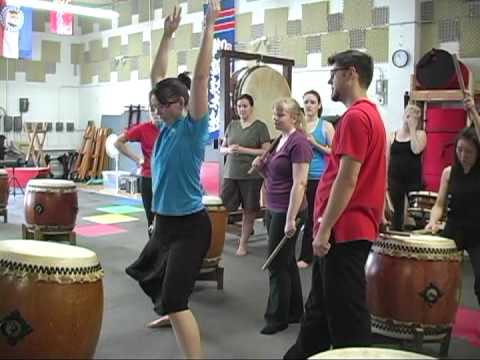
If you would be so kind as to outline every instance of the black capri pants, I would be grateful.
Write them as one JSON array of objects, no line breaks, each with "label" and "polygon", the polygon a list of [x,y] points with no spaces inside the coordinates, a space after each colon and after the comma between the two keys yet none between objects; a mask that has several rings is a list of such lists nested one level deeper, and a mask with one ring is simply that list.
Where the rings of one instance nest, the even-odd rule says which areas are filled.
[{"label": "black capri pants", "polygon": [[154,309],[157,314],[162,315],[188,310],[188,301],[196,280],[199,274],[203,260],[209,248],[211,240],[211,222],[205,209],[199,212],[184,216],[173,216],[155,215],[154,229],[150,239],[136,262],[126,269],[127,274],[136,279],[143,290],[151,299],[154,304]]}]

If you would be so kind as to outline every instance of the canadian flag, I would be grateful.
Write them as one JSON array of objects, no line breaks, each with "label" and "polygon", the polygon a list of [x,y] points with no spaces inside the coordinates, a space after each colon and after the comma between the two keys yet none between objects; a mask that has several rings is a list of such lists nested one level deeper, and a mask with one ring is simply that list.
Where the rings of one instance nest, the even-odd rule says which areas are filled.
[{"label": "canadian flag", "polygon": [[[60,10],[61,11],[54,11],[50,12],[50,31],[57,34],[64,35],[73,35],[73,15],[69,13],[64,12]],[[61,5],[68,4],[72,1],[70,0],[55,0],[55,2],[59,3],[61,9]]]},{"label": "canadian flag", "polygon": [[9,4],[8,0],[0,0],[0,56],[11,58],[32,59],[32,9],[20,6],[20,7]]}]

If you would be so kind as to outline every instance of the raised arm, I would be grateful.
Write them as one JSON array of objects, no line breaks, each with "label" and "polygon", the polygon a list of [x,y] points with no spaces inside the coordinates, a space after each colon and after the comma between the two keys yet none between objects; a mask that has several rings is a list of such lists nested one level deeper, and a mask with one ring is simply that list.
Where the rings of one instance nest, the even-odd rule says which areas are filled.
[{"label": "raised arm", "polygon": [[418,106],[414,105],[408,105],[405,114],[407,121],[410,136],[411,144],[411,149],[414,154],[420,154],[424,149],[426,145],[426,134],[424,130],[418,130],[418,124],[421,120],[421,110]]},{"label": "raised arm", "polygon": [[170,46],[171,40],[173,35],[178,28],[179,24],[181,20],[181,14],[182,8],[175,6],[172,14],[166,17],[164,23],[164,30],[162,38],[157,52],[154,61],[151,72],[151,79],[152,87],[157,83],[166,77],[167,70],[168,66],[168,53]]},{"label": "raised arm", "polygon": [[473,98],[470,93],[467,91],[465,92],[464,105],[466,110],[469,118],[470,120],[473,124],[478,138],[480,139],[480,116],[476,109],[475,104]]},{"label": "raised arm", "polygon": [[205,18],[204,30],[202,38],[200,50],[197,59],[194,71],[192,82],[190,106],[190,115],[193,120],[199,120],[208,110],[208,83],[212,59],[213,43],[214,25],[218,14],[220,10],[220,4],[219,0],[209,0],[207,12]]}]

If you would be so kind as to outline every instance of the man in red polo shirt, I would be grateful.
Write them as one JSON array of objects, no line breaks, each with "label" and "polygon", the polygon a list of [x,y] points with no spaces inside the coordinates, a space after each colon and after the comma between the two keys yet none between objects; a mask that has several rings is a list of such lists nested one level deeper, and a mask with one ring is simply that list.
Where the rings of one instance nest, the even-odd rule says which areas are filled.
[{"label": "man in red polo shirt", "polygon": [[331,348],[370,346],[371,341],[370,316],[366,301],[366,282],[364,268],[371,244],[377,238],[382,217],[386,187],[386,134],[382,119],[375,104],[367,98],[367,90],[373,77],[373,60],[368,54],[354,50],[348,50],[332,56],[327,61],[332,67],[329,83],[332,89],[332,101],[341,101],[348,108],[338,123],[332,145],[332,153],[316,193],[314,218],[315,222],[313,248],[316,256],[313,267],[311,291],[305,307],[305,313],[296,343],[286,353],[285,358],[305,358]]}]

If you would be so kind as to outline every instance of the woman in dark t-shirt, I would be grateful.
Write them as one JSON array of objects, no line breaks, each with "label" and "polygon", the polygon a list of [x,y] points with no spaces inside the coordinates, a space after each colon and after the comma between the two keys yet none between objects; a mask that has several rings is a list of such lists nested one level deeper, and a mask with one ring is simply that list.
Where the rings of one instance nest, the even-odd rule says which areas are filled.
[{"label": "woman in dark t-shirt", "polygon": [[267,126],[261,120],[256,120],[253,113],[254,101],[250,95],[244,93],[235,101],[240,119],[231,121],[226,130],[225,137],[220,150],[226,157],[221,196],[224,204],[228,211],[234,211],[238,209],[241,203],[243,212],[242,223],[242,230],[236,255],[243,256],[247,254],[247,243],[252,232],[256,214],[260,208],[260,191],[263,180],[257,173],[248,173],[255,156],[262,155],[269,146],[270,137]]},{"label": "woman in dark t-shirt", "polygon": [[290,238],[272,262],[269,268],[269,278],[270,290],[265,317],[266,324],[261,333],[267,335],[273,334],[288,327],[289,323],[298,322],[303,313],[303,300],[299,273],[295,257],[295,243],[298,233],[297,216],[306,209],[305,191],[307,182],[309,166],[313,153],[309,142],[305,134],[305,119],[299,104],[293,98],[285,98],[277,101],[273,107],[273,117],[276,127],[281,133],[280,137],[276,140],[266,156],[256,158],[252,165],[264,175],[267,201],[267,213],[266,222],[268,233],[268,251],[270,255],[285,235]]}]

